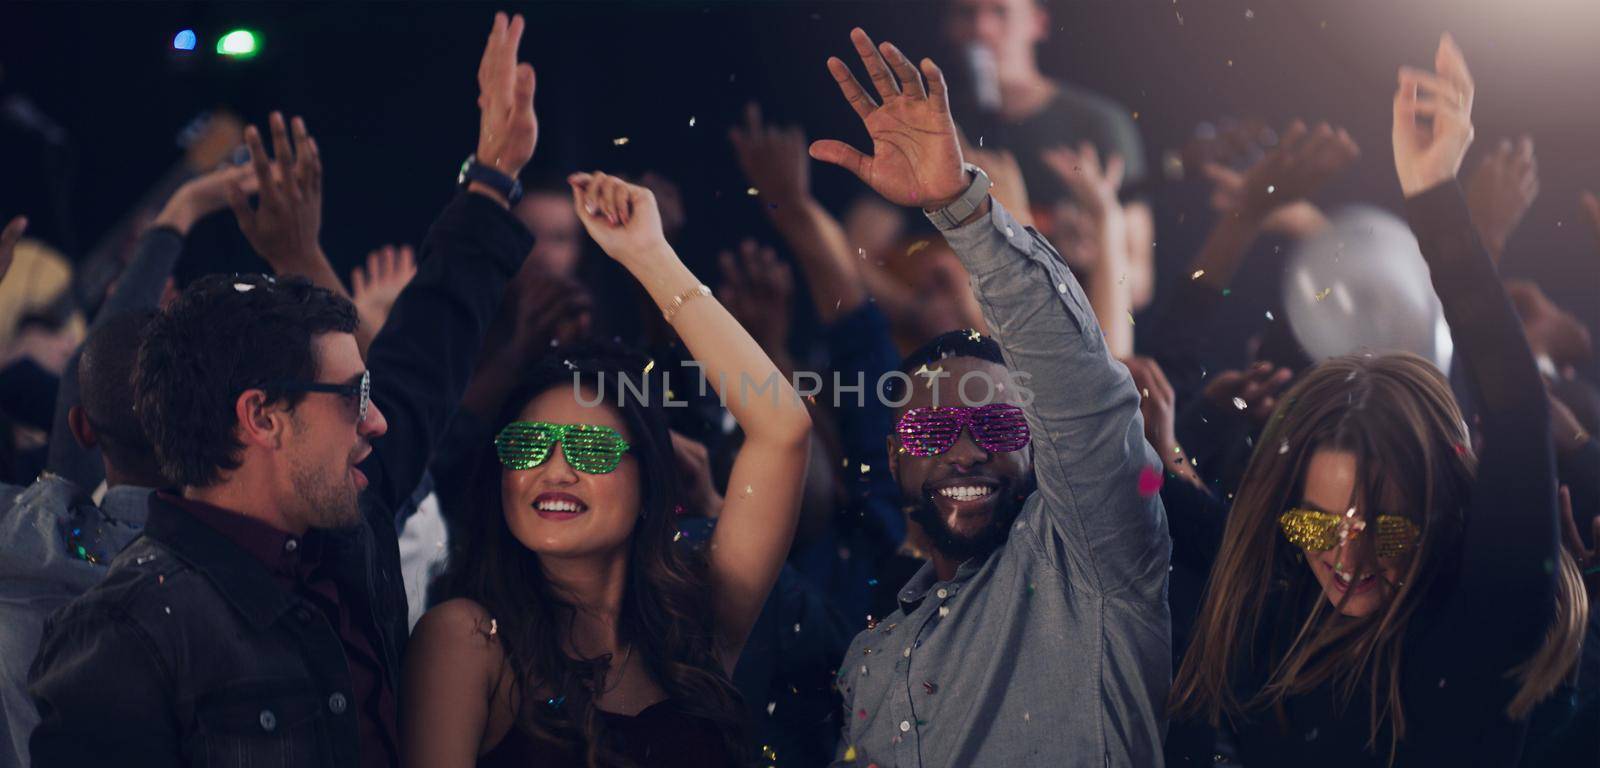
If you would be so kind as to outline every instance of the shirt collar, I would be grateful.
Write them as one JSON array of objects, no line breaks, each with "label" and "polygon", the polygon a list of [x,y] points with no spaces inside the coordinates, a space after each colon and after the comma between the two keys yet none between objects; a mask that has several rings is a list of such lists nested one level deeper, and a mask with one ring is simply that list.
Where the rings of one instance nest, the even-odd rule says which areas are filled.
[{"label": "shirt collar", "polygon": [[149,496],[155,489],[147,487],[128,485],[117,485],[108,488],[99,504],[100,509],[110,518],[122,523],[134,526],[143,526],[147,517]]},{"label": "shirt collar", "polygon": [[244,550],[276,576],[295,579],[321,555],[318,537],[301,537],[280,530],[260,520],[204,502],[162,492],[163,500],[179,507],[205,525],[225,537]]},{"label": "shirt collar", "polygon": [[925,563],[911,578],[897,595],[902,612],[909,615],[921,602],[930,590],[939,587],[938,597],[942,600],[951,597],[963,588],[963,584],[979,571],[994,553],[992,552],[987,555],[970,558],[959,566],[953,578],[947,583],[938,582],[935,567],[931,560]]}]

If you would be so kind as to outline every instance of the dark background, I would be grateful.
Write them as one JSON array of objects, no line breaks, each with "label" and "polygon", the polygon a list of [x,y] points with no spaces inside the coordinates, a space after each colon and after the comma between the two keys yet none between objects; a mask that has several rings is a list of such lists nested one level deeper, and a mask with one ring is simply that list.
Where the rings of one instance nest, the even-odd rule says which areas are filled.
[{"label": "dark background", "polygon": [[[0,9],[0,95],[23,92],[69,133],[72,153],[67,225],[51,210],[52,157],[8,128],[0,133],[0,213],[30,212],[37,232],[69,251],[85,252],[181,154],[173,138],[198,112],[222,105],[259,124],[273,107],[304,116],[320,144],[326,167],[324,246],[342,274],[375,244],[418,241],[452,191],[457,166],[476,144],[475,70],[493,10],[520,11],[530,19],[521,49],[538,73],[539,146],[528,178],[590,167],[619,172],[659,169],[682,184],[690,222],[683,255],[706,275],[706,256],[765,226],[727,147],[726,129],[747,99],[758,98],[773,118],[804,123],[811,136],[863,141],[865,135],[824,69],[826,55],[853,58],[847,34],[854,24],[953,70],[958,59],[943,46],[940,4],[923,2],[253,3],[8,3]],[[1463,172],[1496,140],[1527,131],[1537,142],[1542,194],[1508,248],[1506,273],[1537,278],[1552,297],[1595,329],[1600,323],[1596,249],[1577,206],[1579,190],[1600,188],[1600,100],[1593,97],[1600,74],[1600,4],[1584,0],[1389,0],[1124,0],[1052,2],[1054,35],[1040,55],[1046,73],[1104,92],[1137,114],[1153,173],[1160,174],[1162,153],[1179,148],[1201,120],[1250,114],[1280,125],[1294,116],[1344,123],[1363,147],[1363,159],[1323,198],[1328,207],[1361,199],[1398,209],[1388,137],[1396,67],[1403,63],[1429,66],[1440,31],[1454,32],[1477,79],[1477,144]],[[1177,279],[1212,219],[1200,187],[1169,183],[1154,191],[1163,287]],[[1236,287],[1232,323],[1252,323],[1272,301],[1279,267],[1268,251],[1254,255]],[[246,61],[224,60],[213,52],[218,35],[240,25],[259,32],[262,53]],[[843,205],[861,186],[841,171],[816,167],[814,181],[824,201]],[[195,52],[173,52],[172,35],[188,26],[200,34]]]}]

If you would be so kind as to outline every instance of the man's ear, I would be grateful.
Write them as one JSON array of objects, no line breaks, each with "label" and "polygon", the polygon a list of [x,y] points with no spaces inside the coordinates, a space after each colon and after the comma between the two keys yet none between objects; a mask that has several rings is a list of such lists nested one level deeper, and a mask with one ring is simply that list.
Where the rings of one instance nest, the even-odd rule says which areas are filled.
[{"label": "man's ear", "polygon": [[248,447],[252,446],[274,450],[282,447],[283,438],[288,428],[288,414],[286,405],[282,400],[268,404],[265,392],[259,389],[248,389],[239,395],[235,402],[236,431],[242,444]]},{"label": "man's ear", "polygon": [[1038,45],[1048,40],[1051,29],[1051,17],[1049,9],[1044,2],[1036,1],[1031,3],[1033,14],[1034,27],[1031,42]]},{"label": "man's ear", "polygon": [[70,407],[68,414],[68,426],[75,440],[84,448],[94,448],[97,444],[95,432],[84,409],[80,404]]},{"label": "man's ear", "polygon": [[886,436],[887,464],[891,476],[898,486],[899,478],[901,448],[899,436],[892,431]]}]

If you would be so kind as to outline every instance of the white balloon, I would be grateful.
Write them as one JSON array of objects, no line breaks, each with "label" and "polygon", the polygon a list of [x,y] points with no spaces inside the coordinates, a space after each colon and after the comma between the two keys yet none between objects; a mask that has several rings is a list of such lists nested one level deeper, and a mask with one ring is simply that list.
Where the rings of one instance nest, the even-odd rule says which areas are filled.
[{"label": "white balloon", "polygon": [[1294,336],[1313,359],[1319,361],[1340,355],[1405,351],[1421,355],[1448,372],[1453,347],[1443,314],[1415,236],[1405,222],[1384,210],[1354,205],[1335,214],[1326,230],[1297,244],[1288,259],[1284,282],[1284,306]]}]

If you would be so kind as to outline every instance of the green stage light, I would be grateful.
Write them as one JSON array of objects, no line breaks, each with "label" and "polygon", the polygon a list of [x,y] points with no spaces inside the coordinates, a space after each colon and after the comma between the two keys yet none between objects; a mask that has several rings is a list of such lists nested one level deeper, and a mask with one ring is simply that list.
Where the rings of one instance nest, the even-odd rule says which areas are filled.
[{"label": "green stage light", "polygon": [[216,48],[217,54],[238,58],[247,58],[255,55],[259,51],[258,38],[252,31],[244,29],[237,29],[227,33],[219,39]]}]

